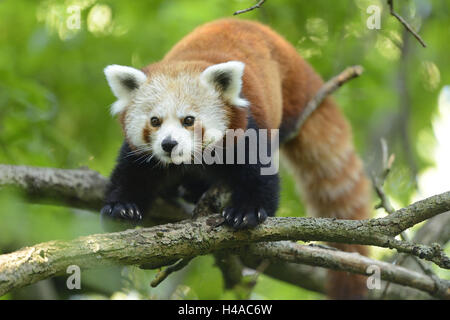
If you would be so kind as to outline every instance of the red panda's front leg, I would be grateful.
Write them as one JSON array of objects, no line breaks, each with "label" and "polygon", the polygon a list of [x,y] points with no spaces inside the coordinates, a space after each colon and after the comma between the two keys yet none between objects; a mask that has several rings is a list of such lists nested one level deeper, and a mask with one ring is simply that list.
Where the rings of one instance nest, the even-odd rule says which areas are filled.
[{"label": "red panda's front leg", "polygon": [[[225,164],[215,167],[221,172],[224,179],[232,190],[231,205],[224,209],[222,214],[227,224],[236,229],[252,228],[265,221],[268,216],[274,216],[279,204],[279,196],[280,190],[278,169],[276,153],[278,152],[278,144],[273,143],[279,136],[272,136],[265,130],[261,130],[251,114],[248,117],[248,124],[246,133],[242,136],[239,135],[233,146],[228,146],[234,149],[232,153],[234,157],[234,164]],[[238,158],[244,160],[242,165]],[[230,151],[226,149],[225,154]]]},{"label": "red panda's front leg", "polygon": [[154,197],[157,188],[157,184],[161,183],[161,179],[163,175],[162,169],[147,162],[144,156],[134,154],[125,141],[120,151],[117,164],[110,178],[110,182],[106,191],[104,201],[104,205],[101,211],[102,224],[106,230],[112,230],[114,225],[109,221],[129,222],[133,224],[139,223],[142,219],[144,214],[149,207]]},{"label": "red panda's front leg", "polygon": [[279,178],[278,174],[268,175],[261,175],[261,165],[235,165],[234,170],[228,170],[230,174],[228,178],[232,191],[231,205],[223,210],[223,216],[228,225],[236,229],[252,228],[265,221],[268,216],[274,216],[278,207],[279,197]]},{"label": "red panda's front leg", "polygon": [[[274,216],[278,208],[280,188],[279,183],[278,166],[273,166],[276,159],[272,156],[277,150],[269,143],[265,149],[261,149],[261,135],[255,134],[256,140],[248,139],[244,136],[240,137],[242,144],[236,143],[234,146],[234,162],[213,166],[214,170],[224,182],[228,185],[231,190],[231,203],[229,207],[225,208],[222,214],[227,224],[236,229],[252,228],[265,221],[268,216]],[[248,130],[254,130],[259,134],[258,127],[250,115],[249,120]],[[237,160],[239,154],[245,158],[242,164]],[[242,150],[239,145],[244,146]],[[268,158],[270,163],[266,163]]]},{"label": "red panda's front leg", "polygon": [[268,175],[261,175],[261,166],[257,164],[253,165],[234,165],[226,169],[227,175],[226,179],[231,189],[231,204],[223,210],[222,214],[227,224],[235,229],[253,228],[266,220],[268,216],[274,216],[278,207],[279,193],[280,191],[278,174]]}]

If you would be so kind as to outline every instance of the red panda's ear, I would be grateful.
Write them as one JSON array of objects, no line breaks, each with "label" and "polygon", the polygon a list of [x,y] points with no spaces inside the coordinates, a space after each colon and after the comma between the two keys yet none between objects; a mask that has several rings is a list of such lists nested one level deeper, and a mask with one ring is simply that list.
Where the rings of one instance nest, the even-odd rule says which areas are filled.
[{"label": "red panda's ear", "polygon": [[138,88],[146,81],[147,77],[143,72],[134,68],[125,66],[115,65],[108,65],[104,70],[105,75],[111,89],[113,93],[118,99],[111,107],[111,112],[113,115],[118,113],[122,111],[131,100],[133,92]]},{"label": "red panda's ear", "polygon": [[206,85],[212,86],[217,89],[228,102],[233,105],[239,107],[249,107],[249,102],[240,96],[242,88],[242,77],[244,72],[245,64],[239,61],[229,61],[229,62],[213,65],[205,69],[200,76],[200,81]]}]

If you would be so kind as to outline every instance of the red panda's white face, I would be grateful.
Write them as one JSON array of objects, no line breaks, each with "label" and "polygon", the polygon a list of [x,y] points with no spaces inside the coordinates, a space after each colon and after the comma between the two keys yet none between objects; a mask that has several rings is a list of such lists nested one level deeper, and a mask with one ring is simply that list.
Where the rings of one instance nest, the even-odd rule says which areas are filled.
[{"label": "red panda's white face", "polygon": [[162,163],[190,163],[194,156],[205,147],[222,139],[230,123],[230,113],[226,106],[241,107],[248,107],[248,102],[240,97],[244,64],[237,61],[233,61],[211,66],[200,72],[194,72],[181,71],[169,75],[162,72],[148,76],[135,68],[114,65],[108,66],[105,70],[106,77],[113,92],[118,99],[112,106],[111,110],[112,114],[121,114],[123,128],[128,142],[135,148],[135,152],[143,154],[143,160],[155,157]]}]

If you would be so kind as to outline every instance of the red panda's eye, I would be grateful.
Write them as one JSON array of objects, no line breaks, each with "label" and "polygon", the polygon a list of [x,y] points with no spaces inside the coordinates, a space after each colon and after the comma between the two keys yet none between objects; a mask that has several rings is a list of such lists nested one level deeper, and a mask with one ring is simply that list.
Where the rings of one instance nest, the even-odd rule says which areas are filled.
[{"label": "red panda's eye", "polygon": [[195,120],[196,119],[192,116],[188,116],[183,119],[183,125],[186,126],[192,126],[194,124]]},{"label": "red panda's eye", "polygon": [[156,117],[152,117],[150,123],[151,121],[151,125],[154,127],[158,127],[162,124],[161,123],[160,119]]}]

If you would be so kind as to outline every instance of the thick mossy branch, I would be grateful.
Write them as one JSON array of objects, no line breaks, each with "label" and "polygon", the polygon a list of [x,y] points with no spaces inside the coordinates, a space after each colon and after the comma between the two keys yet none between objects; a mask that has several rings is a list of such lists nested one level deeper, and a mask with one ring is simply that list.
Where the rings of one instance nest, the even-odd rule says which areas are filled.
[{"label": "thick mossy branch", "polygon": [[390,235],[397,235],[414,225],[430,218],[436,215],[450,210],[450,191],[448,192],[442,193],[417,202],[404,208],[398,210],[392,214],[384,218],[373,220],[370,225],[376,229],[378,224],[382,229],[381,232]]},{"label": "thick mossy branch", "polygon": [[[0,165],[0,188],[8,188],[20,191],[30,203],[45,204],[54,204],[99,212],[102,206],[103,197],[109,180],[95,171],[87,169],[63,169],[28,166]],[[191,217],[189,210],[182,202],[172,201],[166,201],[158,197],[153,205],[153,209],[149,214],[149,219],[158,223],[179,221]]]},{"label": "thick mossy branch", "polygon": [[[0,295],[12,289],[24,286],[55,275],[64,273],[69,265],[77,265],[83,269],[119,264],[144,265],[148,268],[155,268],[170,264],[177,260],[207,254],[224,249],[237,248],[257,242],[288,240],[343,242],[394,248],[400,251],[414,254],[425,253],[424,258],[430,259],[444,267],[448,267],[448,258],[441,261],[432,247],[404,242],[387,235],[393,233],[386,217],[381,224],[378,219],[360,221],[354,220],[340,220],[321,218],[270,218],[263,224],[252,230],[234,231],[225,226],[217,226],[223,218],[219,214],[183,222],[153,227],[106,234],[100,234],[83,237],[70,241],[52,241],[0,256]],[[395,216],[397,224],[412,226],[419,221],[406,214]]]},{"label": "thick mossy branch", "polygon": [[103,196],[107,185],[108,180],[95,171],[87,169],[62,169],[26,166],[0,165],[0,187],[11,187],[20,190],[28,199],[31,202],[47,204],[61,204],[67,206],[71,206],[82,209],[100,210]]}]

